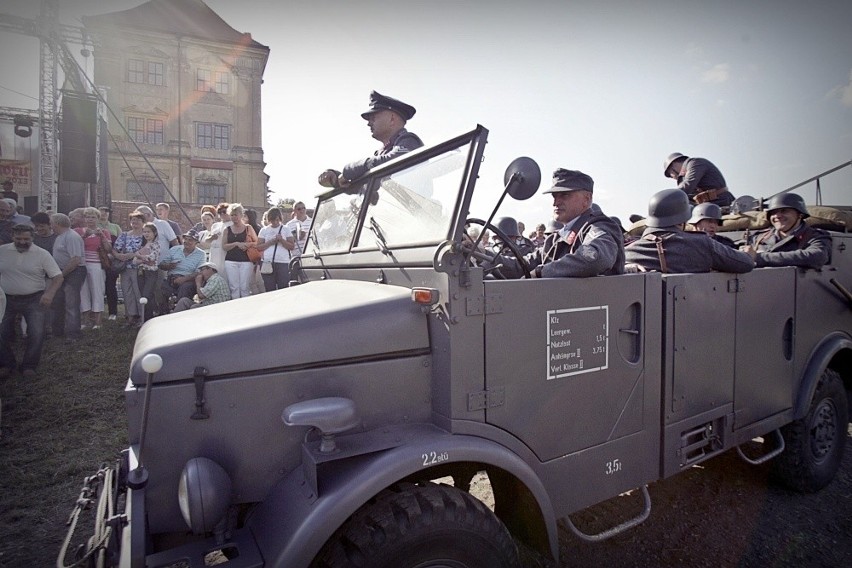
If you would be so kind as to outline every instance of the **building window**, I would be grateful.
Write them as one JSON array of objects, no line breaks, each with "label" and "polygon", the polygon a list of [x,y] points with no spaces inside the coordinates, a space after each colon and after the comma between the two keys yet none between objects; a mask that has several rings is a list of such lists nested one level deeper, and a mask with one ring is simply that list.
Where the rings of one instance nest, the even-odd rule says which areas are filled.
[{"label": "building window", "polygon": [[138,144],[143,144],[164,145],[164,121],[160,119],[146,119],[138,117],[127,117],[127,126],[129,137]]},{"label": "building window", "polygon": [[127,180],[127,199],[130,201],[156,203],[165,201],[165,186],[158,182]]},{"label": "building window", "polygon": [[211,83],[211,75],[210,70],[206,69],[197,69],[197,79],[196,90],[201,91],[206,91],[211,90],[210,81]]},{"label": "building window", "polygon": [[202,204],[217,204],[225,201],[226,191],[226,185],[222,184],[202,183],[198,183],[198,202]]},{"label": "building window", "polygon": [[208,69],[198,68],[196,76],[196,90],[201,91],[210,91],[222,94],[229,94],[230,90],[230,73],[226,71],[212,71]]},{"label": "building window", "polygon": [[148,83],[152,85],[162,86],[164,83],[164,64],[159,62],[148,62]]},{"label": "building window", "polygon": [[209,123],[197,123],[197,129],[196,146],[199,148],[209,148],[226,150],[230,148],[230,126],[221,124]]},{"label": "building window", "polygon": [[148,61],[137,59],[129,59],[127,66],[128,71],[127,80],[130,83],[145,84],[160,86],[164,86],[164,65],[162,62]]},{"label": "building window", "polygon": [[145,61],[134,59],[128,59],[128,83],[145,83]]},{"label": "building window", "polygon": [[148,144],[160,145],[164,145],[164,124],[163,120],[157,119],[146,119],[146,140]]},{"label": "building window", "polygon": [[230,88],[230,74],[227,72],[215,72],[215,91],[220,94],[229,94]]},{"label": "building window", "polygon": [[129,137],[138,144],[146,143],[145,130],[145,119],[136,117],[127,117],[127,126]]}]

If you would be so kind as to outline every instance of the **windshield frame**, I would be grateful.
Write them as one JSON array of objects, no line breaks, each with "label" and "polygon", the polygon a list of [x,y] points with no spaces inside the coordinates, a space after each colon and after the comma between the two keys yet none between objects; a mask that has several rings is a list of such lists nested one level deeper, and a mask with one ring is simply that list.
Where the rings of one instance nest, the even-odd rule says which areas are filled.
[{"label": "windshield frame", "polygon": [[[431,265],[434,251],[437,246],[448,239],[455,240],[460,238],[469,209],[473,191],[487,140],[488,129],[478,124],[475,129],[434,146],[421,148],[378,166],[360,178],[352,181],[349,188],[360,188],[360,191],[336,188],[318,195],[310,236],[302,261],[303,268],[308,268],[318,263],[326,269],[335,264],[372,266],[389,264],[418,265]],[[370,204],[380,190],[381,181],[399,172],[405,171],[464,146],[468,146],[463,167],[460,171],[458,192],[454,199],[449,219],[448,235],[425,242],[400,244],[386,247],[377,243],[367,217],[371,209]],[[318,252],[316,235],[318,214],[323,203],[342,195],[351,195],[353,199],[361,199],[359,210],[353,234],[346,245],[332,250],[324,250],[321,242]]]}]

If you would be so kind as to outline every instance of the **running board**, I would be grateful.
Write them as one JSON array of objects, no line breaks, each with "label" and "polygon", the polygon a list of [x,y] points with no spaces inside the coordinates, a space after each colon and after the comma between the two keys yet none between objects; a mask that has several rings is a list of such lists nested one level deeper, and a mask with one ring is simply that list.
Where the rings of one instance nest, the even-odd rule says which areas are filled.
[{"label": "running board", "polygon": [[772,432],[778,440],[776,448],[765,455],[755,459],[750,458],[744,454],[739,445],[736,448],[738,454],[743,460],[752,465],[760,465],[781,454],[785,449],[785,442],[783,436],[780,431],[780,429],[777,429]]},{"label": "running board", "polygon": [[651,499],[646,485],[642,485],[641,489],[644,501],[644,507],[642,512],[635,518],[624,522],[614,527],[596,534],[590,535],[582,532],[574,525],[569,516],[564,517],[565,523],[574,534],[582,540],[590,542],[597,542],[605,540],[643,523],[649,517],[651,510]]}]

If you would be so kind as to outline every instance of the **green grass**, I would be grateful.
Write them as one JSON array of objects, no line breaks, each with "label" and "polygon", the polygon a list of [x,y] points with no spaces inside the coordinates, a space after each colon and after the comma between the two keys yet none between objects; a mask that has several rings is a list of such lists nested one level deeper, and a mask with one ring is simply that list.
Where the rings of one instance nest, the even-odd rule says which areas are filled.
[{"label": "green grass", "polygon": [[[66,531],[65,523],[78,495],[85,476],[94,474],[103,463],[113,463],[127,443],[127,430],[123,396],[136,330],[122,327],[119,322],[106,321],[102,329],[86,331],[81,341],[69,345],[59,338],[46,340],[37,376],[26,380],[18,374],[0,380],[0,397],[2,401],[2,437],[0,441],[0,567],[53,566]],[[80,532],[87,538],[90,534],[90,526],[91,510],[81,516]],[[20,357],[20,340],[15,348]]]}]

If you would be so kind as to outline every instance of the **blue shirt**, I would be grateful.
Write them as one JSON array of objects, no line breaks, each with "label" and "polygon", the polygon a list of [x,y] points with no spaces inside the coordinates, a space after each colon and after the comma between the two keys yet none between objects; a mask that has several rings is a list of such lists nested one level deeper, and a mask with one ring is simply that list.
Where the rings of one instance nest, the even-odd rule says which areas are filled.
[{"label": "blue shirt", "polygon": [[196,247],[189,255],[185,255],[184,245],[176,245],[171,247],[165,256],[160,259],[160,263],[169,263],[176,262],[178,263],[176,267],[168,271],[168,275],[185,276],[190,275],[196,272],[199,265],[206,261],[206,256],[203,250]]}]

